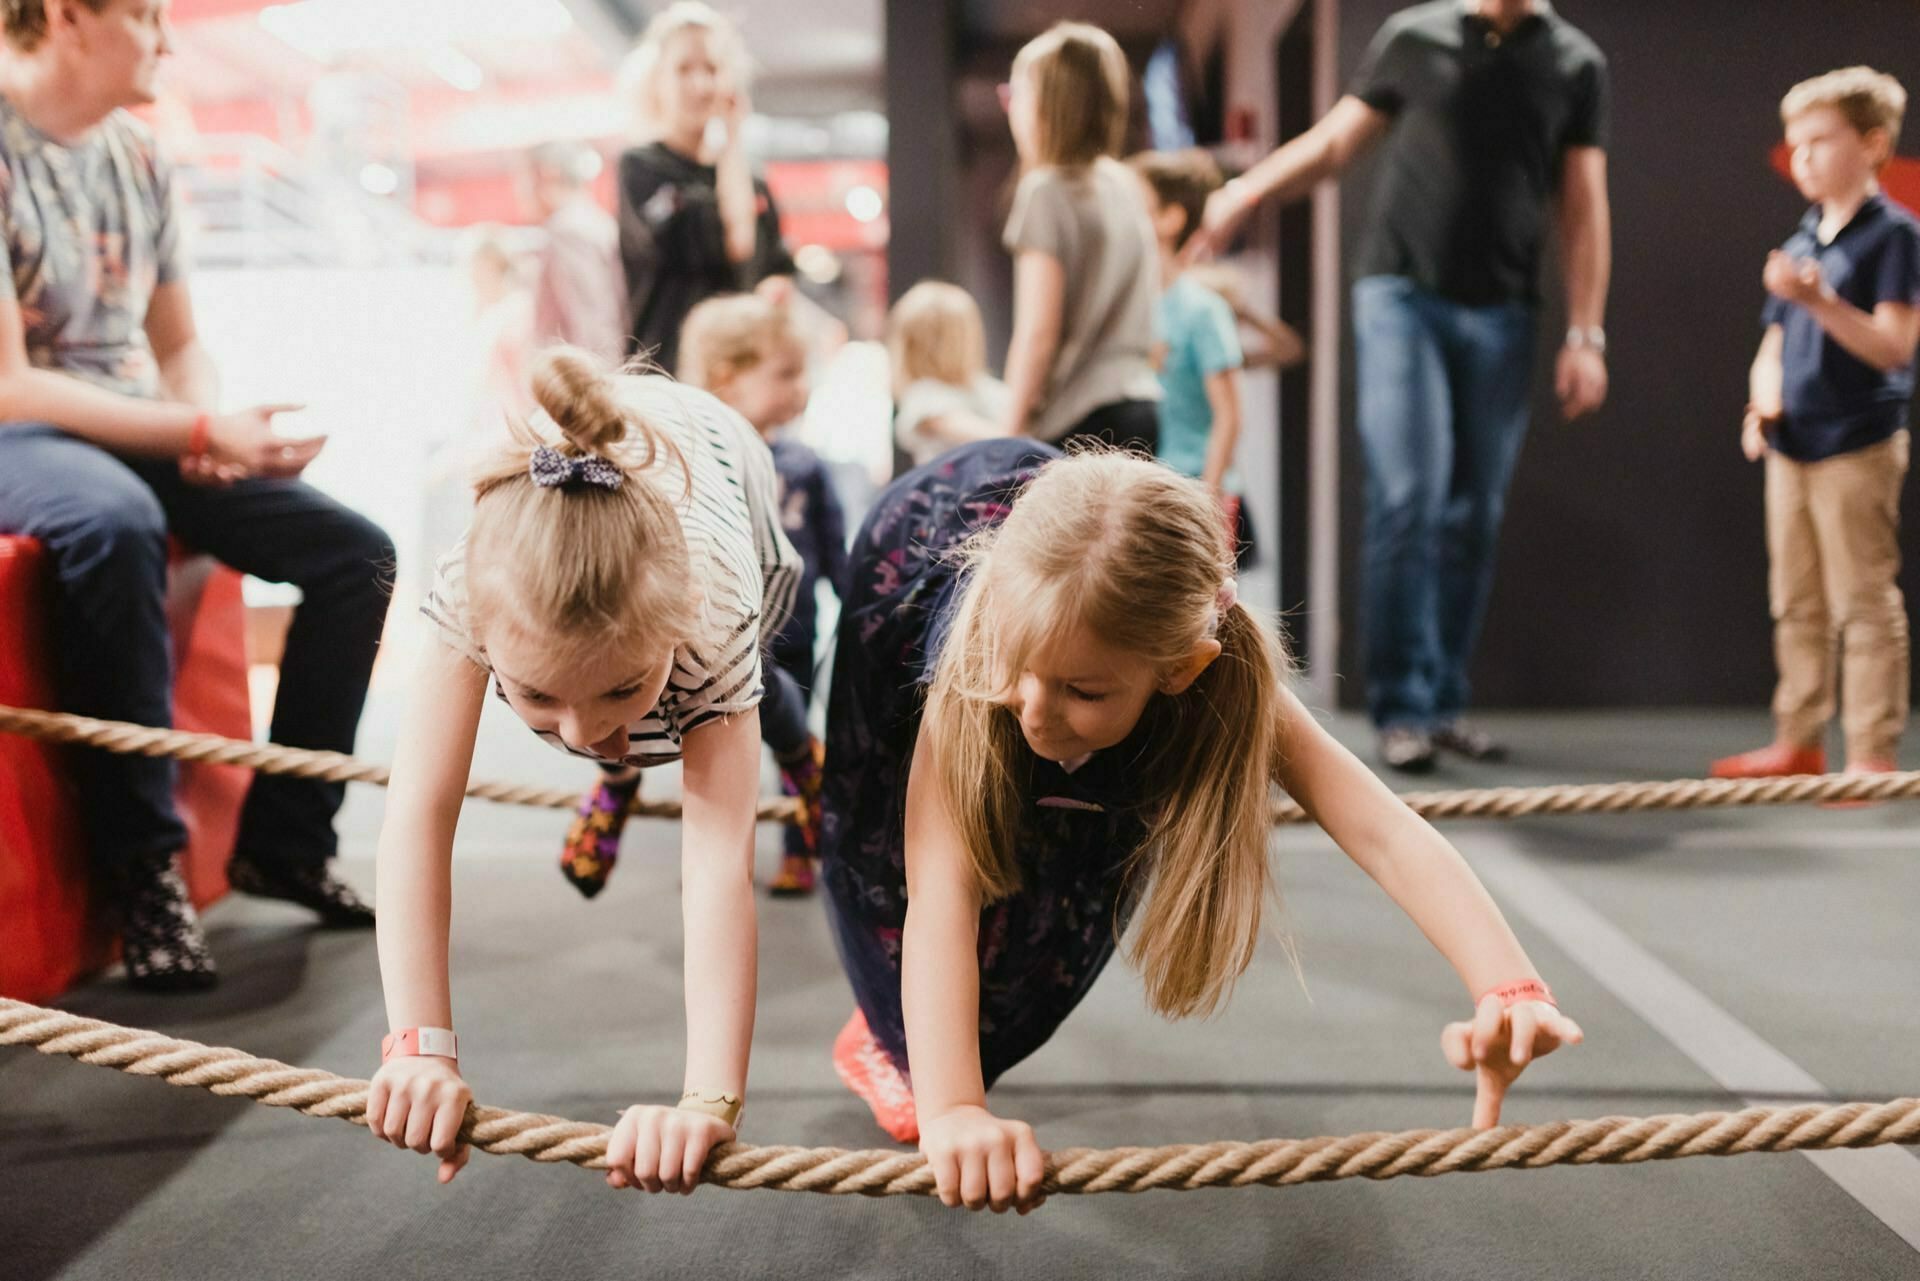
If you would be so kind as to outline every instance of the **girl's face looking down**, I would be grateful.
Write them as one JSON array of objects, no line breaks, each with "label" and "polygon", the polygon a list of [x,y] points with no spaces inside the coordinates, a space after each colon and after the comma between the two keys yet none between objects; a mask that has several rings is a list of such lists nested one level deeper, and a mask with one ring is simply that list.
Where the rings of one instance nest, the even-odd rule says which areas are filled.
[{"label": "girl's face looking down", "polygon": [[1041,758],[1062,763],[1117,745],[1132,733],[1150,698],[1157,692],[1182,693],[1219,652],[1218,642],[1206,640],[1183,669],[1169,674],[1138,657],[1104,643],[1095,633],[1081,624],[1031,652],[1003,704],[1017,717],[1028,746]]},{"label": "girl's face looking down", "polygon": [[511,707],[531,729],[557,735],[569,748],[616,761],[628,751],[627,727],[644,716],[659,701],[672,669],[672,651],[650,657],[602,651],[588,652],[572,663],[555,665],[553,639],[510,625],[490,629],[486,644],[497,681]]}]

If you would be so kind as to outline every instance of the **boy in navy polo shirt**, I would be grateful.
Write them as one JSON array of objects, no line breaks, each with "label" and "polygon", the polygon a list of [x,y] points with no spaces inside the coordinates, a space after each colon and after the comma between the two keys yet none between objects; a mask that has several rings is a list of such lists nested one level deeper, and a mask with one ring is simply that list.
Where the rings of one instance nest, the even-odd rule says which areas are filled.
[{"label": "boy in navy polo shirt", "polygon": [[1715,777],[1755,777],[1826,772],[1824,738],[1835,704],[1834,641],[1841,643],[1847,770],[1891,772],[1909,707],[1909,629],[1899,588],[1898,500],[1909,462],[1908,406],[1913,392],[1916,341],[1920,341],[1920,222],[1879,193],[1875,175],[1893,153],[1907,96],[1894,77],[1856,66],[1802,82],[1785,95],[1781,110],[1795,183],[1814,206],[1782,248],[1770,253],[1763,274],[1765,332],[1752,368],[1742,444],[1749,460],[1765,459],[1771,608],[1778,673],[1773,744],[1713,763]]}]

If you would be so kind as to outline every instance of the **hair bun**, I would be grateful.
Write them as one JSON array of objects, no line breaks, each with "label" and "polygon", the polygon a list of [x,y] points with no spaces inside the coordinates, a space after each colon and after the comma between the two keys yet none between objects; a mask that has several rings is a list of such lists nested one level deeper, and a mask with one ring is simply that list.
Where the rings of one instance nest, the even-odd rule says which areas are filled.
[{"label": "hair bun", "polygon": [[579,348],[562,346],[545,350],[536,356],[531,373],[531,388],[536,402],[554,420],[567,440],[580,451],[606,455],[626,437],[631,423],[630,412],[617,396],[599,361]]}]

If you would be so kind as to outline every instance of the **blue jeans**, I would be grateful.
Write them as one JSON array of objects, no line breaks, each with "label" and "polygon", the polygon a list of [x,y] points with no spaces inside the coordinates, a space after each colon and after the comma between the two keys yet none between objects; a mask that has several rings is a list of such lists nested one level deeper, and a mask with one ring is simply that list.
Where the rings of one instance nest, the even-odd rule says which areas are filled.
[{"label": "blue jeans", "polygon": [[[55,581],[52,599],[56,689],[62,711],[158,726],[172,725],[170,643],[165,599],[169,532],[236,569],[302,588],[287,638],[270,734],[275,743],[350,752],[388,604],[395,551],[375,524],[298,481],[244,480],[223,488],[188,485],[172,459],[122,458],[44,424],[0,424],[0,531],[32,535],[47,548]],[[95,869],[112,877],[140,863],[158,863],[185,845],[187,833],[174,807],[171,760],[81,750],[73,755]],[[345,784],[261,774],[251,784],[240,817],[234,853],[266,868],[318,869],[337,849],[332,820],[344,796]]]},{"label": "blue jeans", "polygon": [[1354,284],[1358,426],[1367,472],[1363,549],[1365,653],[1370,716],[1377,727],[1433,728],[1455,720],[1468,700],[1467,670],[1491,590],[1496,547],[1508,483],[1527,427],[1535,325],[1534,308],[1524,303],[1473,307],[1451,302],[1399,276],[1372,276]]}]

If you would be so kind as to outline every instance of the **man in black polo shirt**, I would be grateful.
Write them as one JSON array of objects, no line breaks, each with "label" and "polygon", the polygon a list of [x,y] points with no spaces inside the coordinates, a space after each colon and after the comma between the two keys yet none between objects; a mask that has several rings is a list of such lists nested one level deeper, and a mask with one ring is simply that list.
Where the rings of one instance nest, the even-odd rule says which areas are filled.
[{"label": "man in black polo shirt", "polygon": [[1604,148],[1608,109],[1606,63],[1596,46],[1542,0],[1437,0],[1395,13],[1375,36],[1351,90],[1316,124],[1214,195],[1203,219],[1199,251],[1224,243],[1260,200],[1298,198],[1383,137],[1387,140],[1354,284],[1359,430],[1368,476],[1364,540],[1366,656],[1370,710],[1386,765],[1411,772],[1432,769],[1436,746],[1484,760],[1503,754],[1497,743],[1458,721],[1467,700],[1467,668],[1491,588],[1494,555],[1508,481],[1526,429],[1541,259],[1551,205],[1556,199],[1570,324],[1556,363],[1556,392],[1568,420],[1598,408],[1607,391],[1602,322],[1610,259]]}]

